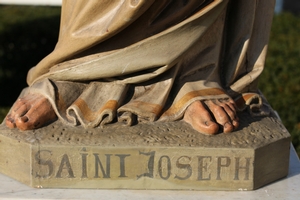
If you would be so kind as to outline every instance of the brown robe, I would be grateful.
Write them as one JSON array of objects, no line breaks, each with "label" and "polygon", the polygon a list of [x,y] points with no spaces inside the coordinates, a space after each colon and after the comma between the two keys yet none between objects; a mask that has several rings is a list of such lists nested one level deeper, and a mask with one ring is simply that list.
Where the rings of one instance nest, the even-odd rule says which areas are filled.
[{"label": "brown robe", "polygon": [[[30,87],[24,91],[22,95],[37,92],[46,96],[51,103],[59,119],[66,123],[75,125],[80,124],[86,127],[93,127],[111,122],[116,118],[130,125],[136,122],[163,120],[171,121],[181,119],[187,107],[196,100],[234,98],[241,110],[249,106],[253,108],[261,106],[261,100],[257,88],[257,79],[263,70],[274,7],[275,0],[171,0],[91,0],[87,1],[75,0],[63,0],[59,40],[55,49],[36,66],[29,71],[27,81]],[[253,98],[259,100],[253,105],[249,105]]]}]

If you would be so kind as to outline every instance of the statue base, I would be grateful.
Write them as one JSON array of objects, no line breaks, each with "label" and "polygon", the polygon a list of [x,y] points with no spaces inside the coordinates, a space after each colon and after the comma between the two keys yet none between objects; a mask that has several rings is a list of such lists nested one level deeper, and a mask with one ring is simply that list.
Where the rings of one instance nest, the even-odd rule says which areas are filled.
[{"label": "statue base", "polygon": [[107,125],[103,128],[87,129],[80,127],[66,127],[58,121],[41,129],[21,132],[16,129],[7,129],[3,123],[0,127],[0,172],[30,186],[40,188],[88,188],[123,189],[150,189],[213,190],[253,190],[284,177],[288,174],[290,135],[281,123],[275,116],[261,117],[252,117],[246,113],[240,113],[240,129],[230,134],[220,134],[213,136],[202,135],[192,129],[189,125],[182,121],[172,122],[160,122],[141,124],[130,127],[124,126],[118,123]]}]

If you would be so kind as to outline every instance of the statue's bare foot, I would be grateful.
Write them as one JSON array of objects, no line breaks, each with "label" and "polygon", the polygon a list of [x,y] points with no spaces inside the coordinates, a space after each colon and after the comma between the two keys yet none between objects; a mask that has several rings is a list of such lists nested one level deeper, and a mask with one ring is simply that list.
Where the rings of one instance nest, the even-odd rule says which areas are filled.
[{"label": "statue's bare foot", "polygon": [[187,109],[183,118],[187,123],[191,124],[192,127],[199,132],[210,135],[218,133],[220,128],[222,129],[222,132],[227,133],[231,132],[239,126],[239,121],[236,113],[235,104],[233,100],[206,100],[204,101],[196,101],[191,104]]},{"label": "statue's bare foot", "polygon": [[16,127],[21,130],[30,130],[42,127],[44,125],[56,119],[56,115],[49,101],[43,96],[39,94],[31,94],[24,97],[17,100],[17,101],[12,108],[12,110],[10,114],[8,114],[5,120],[6,124],[7,127],[12,128],[16,128]]}]

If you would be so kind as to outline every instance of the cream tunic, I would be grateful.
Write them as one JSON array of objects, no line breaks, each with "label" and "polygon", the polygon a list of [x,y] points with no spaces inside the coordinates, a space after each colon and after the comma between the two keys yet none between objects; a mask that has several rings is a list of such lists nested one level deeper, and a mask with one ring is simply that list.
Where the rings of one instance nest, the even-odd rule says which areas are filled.
[{"label": "cream tunic", "polygon": [[37,92],[47,96],[60,120],[66,123],[75,125],[80,124],[86,127],[93,127],[111,122],[117,119],[130,125],[137,122],[161,120],[171,121],[181,119],[187,107],[196,100],[234,98],[240,109],[244,109],[255,99],[259,100],[252,108],[261,106],[261,100],[257,88],[257,79],[263,70],[275,2],[274,0],[241,0],[237,1],[219,0],[93,0],[86,1],[75,0],[63,0],[59,40],[53,52],[46,57],[36,66],[29,71],[27,81],[30,86],[23,94]]}]

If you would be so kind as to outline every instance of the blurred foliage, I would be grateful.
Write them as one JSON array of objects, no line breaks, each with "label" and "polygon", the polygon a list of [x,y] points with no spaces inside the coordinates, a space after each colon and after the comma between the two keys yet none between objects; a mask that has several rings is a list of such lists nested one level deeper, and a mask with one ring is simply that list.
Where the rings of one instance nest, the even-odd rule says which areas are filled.
[{"label": "blurred foliage", "polygon": [[[37,63],[45,56],[52,51],[56,43],[59,29],[60,11],[60,7],[26,6],[0,6],[0,93],[4,95],[0,100],[0,120],[2,121],[10,106],[16,99],[20,92],[26,85],[26,75],[28,70]],[[260,88],[272,106],[279,114],[284,124],[292,135],[293,143],[298,153],[300,153],[300,49],[300,18],[288,13],[282,13],[274,17],[270,40],[269,49],[265,69],[260,80]]]},{"label": "blurred foliage", "polygon": [[274,17],[270,38],[268,54],[264,71],[260,79],[260,83],[259,87],[268,100],[271,105],[278,113],[287,129],[288,129],[292,136],[292,141],[299,155],[300,155],[300,18],[290,13],[283,13],[275,16]]},{"label": "blurred foliage", "polygon": [[0,105],[9,107],[16,99],[23,88],[27,86],[26,81],[26,75],[28,70],[39,62],[39,61],[53,50],[57,41],[60,19],[60,7],[26,6],[0,6],[0,94],[4,94],[6,98],[0,98]]}]

